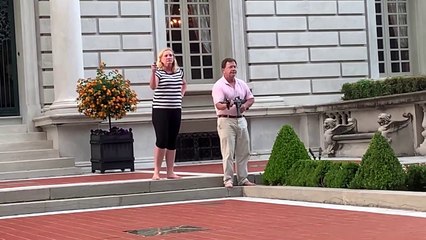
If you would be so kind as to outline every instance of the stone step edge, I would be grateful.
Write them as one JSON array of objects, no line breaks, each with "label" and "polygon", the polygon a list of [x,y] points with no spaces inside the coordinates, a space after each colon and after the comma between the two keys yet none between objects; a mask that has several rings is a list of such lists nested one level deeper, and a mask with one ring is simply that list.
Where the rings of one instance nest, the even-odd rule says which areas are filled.
[{"label": "stone step edge", "polygon": [[79,183],[67,184],[61,184],[37,186],[31,186],[0,188],[0,204],[12,203],[33,202],[40,202],[50,200],[58,200],[91,197],[97,197],[113,195],[147,193],[194,189],[200,188],[223,187],[222,176],[192,176],[177,180],[163,180],[153,181],[149,179],[112,181]]},{"label": "stone step edge", "polygon": [[[39,149],[53,149],[53,141],[51,140],[33,140],[31,141],[19,142],[1,143],[0,142],[0,147],[8,147],[10,146],[15,147],[15,145],[27,145],[32,144],[36,145],[40,144],[44,145],[42,144],[52,145],[52,147],[46,148],[36,148]],[[20,151],[20,149],[16,149],[18,150],[11,150],[14,151]],[[30,149],[29,149],[27,150],[32,150]],[[1,152],[6,152],[4,151],[3,151]]]},{"label": "stone step edge", "polygon": [[[16,160],[11,160],[1,161],[0,159],[0,165],[2,164],[19,163],[23,164],[25,163],[41,161],[69,161],[74,160],[74,157],[49,157],[47,158],[28,159]],[[6,173],[4,172],[3,172],[1,173]]]},{"label": "stone step edge", "polygon": [[30,181],[33,179],[37,179],[51,177],[57,177],[60,175],[61,177],[66,176],[79,176],[82,174],[81,169],[74,166],[75,167],[55,168],[32,170],[5,172],[0,172],[0,183],[2,182],[13,181]]},{"label": "stone step edge", "polygon": [[9,216],[13,216],[25,214],[41,213],[61,211],[99,208],[108,207],[115,207],[137,205],[145,204],[162,203],[180,201],[199,200],[219,198],[236,197],[243,197],[243,192],[242,187],[235,187],[232,189],[227,189],[223,187],[217,187],[213,188],[195,189],[149,193],[142,193],[122,195],[117,195],[94,197],[44,201],[16,203],[0,204],[0,217]]},{"label": "stone step edge", "polygon": [[36,149],[32,149],[18,150],[4,151],[0,151],[0,154],[6,155],[7,154],[32,154],[48,152],[54,152],[59,154],[59,151],[57,149],[49,148],[38,148]]},{"label": "stone step edge", "polygon": [[358,206],[398,209],[420,211],[426,211],[426,192],[398,191],[376,190],[345,189],[335,188],[296,187],[286,186],[269,186],[259,185],[255,187],[244,187],[243,192],[244,197],[265,198],[287,200],[311,202]]}]

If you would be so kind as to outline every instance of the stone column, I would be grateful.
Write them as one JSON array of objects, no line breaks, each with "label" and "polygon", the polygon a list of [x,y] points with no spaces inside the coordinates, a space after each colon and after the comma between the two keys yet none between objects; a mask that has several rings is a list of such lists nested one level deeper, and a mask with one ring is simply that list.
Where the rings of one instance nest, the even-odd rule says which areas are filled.
[{"label": "stone column", "polygon": [[416,148],[416,152],[421,155],[426,155],[426,104],[422,104],[421,106],[423,111],[423,115],[422,126],[423,130],[421,134],[423,137],[423,141],[420,145],[420,146]]},{"label": "stone column", "polygon": [[80,11],[80,0],[50,0],[51,20],[52,57],[53,65],[54,91],[55,99],[49,110],[63,110],[76,107],[76,99],[77,95],[76,90],[76,84],[77,80],[84,77],[82,42]]}]

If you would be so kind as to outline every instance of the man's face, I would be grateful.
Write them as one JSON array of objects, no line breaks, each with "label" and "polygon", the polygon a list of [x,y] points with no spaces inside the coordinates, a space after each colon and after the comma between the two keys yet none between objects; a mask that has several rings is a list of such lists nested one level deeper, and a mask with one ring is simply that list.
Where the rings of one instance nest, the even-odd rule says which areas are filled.
[{"label": "man's face", "polygon": [[237,73],[237,66],[235,62],[227,62],[225,68],[223,70],[223,74],[225,78],[235,78],[235,77]]}]

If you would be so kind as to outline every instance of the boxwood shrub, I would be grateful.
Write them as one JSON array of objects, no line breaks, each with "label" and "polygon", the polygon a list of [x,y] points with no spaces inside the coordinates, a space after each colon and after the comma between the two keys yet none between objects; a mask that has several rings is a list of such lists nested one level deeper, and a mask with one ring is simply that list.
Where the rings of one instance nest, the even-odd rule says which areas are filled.
[{"label": "boxwood shrub", "polygon": [[426,165],[410,165],[408,166],[407,167],[407,182],[406,180],[407,186],[407,190],[414,191],[426,191]]},{"label": "boxwood shrub", "polygon": [[359,164],[351,162],[333,162],[333,163],[330,167],[329,171],[325,174],[324,181],[324,185],[325,187],[336,188],[348,188],[350,183],[353,179],[359,167]]},{"label": "boxwood shrub", "polygon": [[303,143],[299,138],[293,129],[290,125],[284,125],[280,130],[275,140],[269,160],[266,167],[264,171],[263,180],[264,184],[271,185],[285,185],[289,169],[291,168],[294,163],[300,160],[304,160],[311,159]]},{"label": "boxwood shrub", "polygon": [[334,163],[330,161],[302,160],[294,163],[288,173],[288,177],[286,180],[286,185],[297,186],[320,187],[324,187],[324,178],[326,174]]},{"label": "boxwood shrub", "polygon": [[359,169],[354,178],[350,184],[350,188],[358,188],[384,190],[400,190],[404,188],[406,180],[406,176],[402,166],[399,161],[390,145],[387,141],[378,131],[373,137],[366,152],[363,156]]},{"label": "boxwood shrub", "polygon": [[313,181],[312,182],[313,177],[313,174],[318,166],[319,161],[311,160],[302,160],[294,163],[288,172],[288,176],[286,180],[285,184],[291,186],[305,186],[316,187],[319,185]]}]

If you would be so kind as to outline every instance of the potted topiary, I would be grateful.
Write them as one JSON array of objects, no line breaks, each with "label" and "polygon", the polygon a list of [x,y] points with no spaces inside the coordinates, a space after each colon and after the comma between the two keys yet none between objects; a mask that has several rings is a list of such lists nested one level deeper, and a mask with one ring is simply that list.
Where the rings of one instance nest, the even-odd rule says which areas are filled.
[{"label": "potted topiary", "polygon": [[91,147],[91,157],[92,173],[99,169],[103,174],[105,170],[114,169],[120,169],[123,171],[127,168],[134,172],[134,165],[133,138],[132,129],[124,129],[111,126],[111,118],[120,119],[125,116],[127,112],[136,110],[137,98],[135,91],[130,88],[130,81],[124,79],[123,75],[116,70],[105,72],[105,63],[102,62],[99,67],[95,78],[91,78],[79,79],[77,83],[77,93],[78,111],[91,118],[104,120],[108,119],[109,130],[97,129],[91,131],[90,141]]}]

